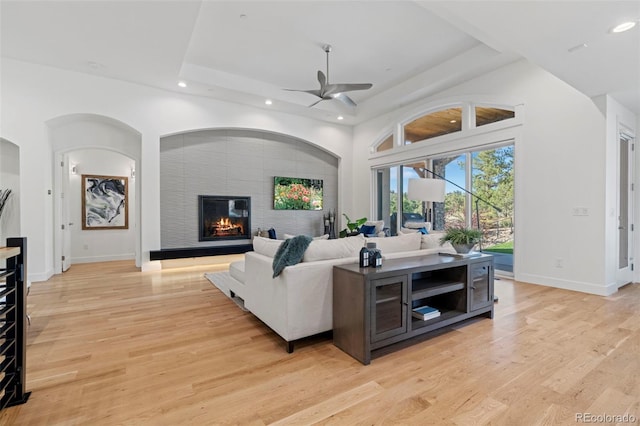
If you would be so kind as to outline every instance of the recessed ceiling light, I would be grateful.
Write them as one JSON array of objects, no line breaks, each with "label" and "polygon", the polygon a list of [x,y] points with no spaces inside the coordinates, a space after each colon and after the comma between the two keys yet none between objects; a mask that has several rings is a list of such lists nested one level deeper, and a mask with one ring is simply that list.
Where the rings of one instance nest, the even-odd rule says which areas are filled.
[{"label": "recessed ceiling light", "polygon": [[265,99],[265,104],[268,105],[272,105],[272,100],[268,99],[266,101]]},{"label": "recessed ceiling light", "polygon": [[179,87],[186,88],[187,86],[186,82],[182,81],[179,81],[178,84]]},{"label": "recessed ceiling light", "polygon": [[627,31],[635,27],[637,22],[633,21],[629,21],[620,24],[612,28],[611,31],[613,33],[619,33]]},{"label": "recessed ceiling light", "polygon": [[450,120],[450,123],[455,123],[458,121],[456,120]]},{"label": "recessed ceiling light", "polygon": [[345,118],[342,116],[338,116],[337,118],[338,120],[342,120]]}]

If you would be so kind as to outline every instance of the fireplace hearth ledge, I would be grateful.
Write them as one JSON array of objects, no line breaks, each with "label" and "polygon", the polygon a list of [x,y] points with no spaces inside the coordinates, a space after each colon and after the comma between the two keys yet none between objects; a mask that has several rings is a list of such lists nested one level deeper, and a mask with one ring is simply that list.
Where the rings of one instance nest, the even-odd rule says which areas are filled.
[{"label": "fireplace hearth ledge", "polygon": [[241,254],[253,250],[253,245],[251,243],[247,244],[229,245],[219,246],[197,247],[175,248],[155,250],[150,251],[150,260],[153,261],[158,260],[175,259],[210,256],[234,254]]}]

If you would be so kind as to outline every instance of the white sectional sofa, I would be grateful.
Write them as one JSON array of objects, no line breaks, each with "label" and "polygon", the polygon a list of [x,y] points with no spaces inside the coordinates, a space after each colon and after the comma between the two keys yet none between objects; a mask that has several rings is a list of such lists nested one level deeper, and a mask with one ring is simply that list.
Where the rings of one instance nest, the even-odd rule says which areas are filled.
[{"label": "white sectional sofa", "polygon": [[361,235],[341,239],[312,241],[305,253],[302,262],[292,266],[287,266],[279,276],[273,278],[272,260],[282,241],[255,237],[254,242],[254,251],[246,253],[244,262],[234,262],[230,267],[230,274],[237,282],[229,289],[244,300],[244,306],[285,340],[288,352],[293,352],[293,341],[332,329],[333,279],[333,265],[357,263],[360,249],[368,242],[375,242],[382,252],[384,260],[404,257],[419,256],[441,252],[456,252],[450,244],[441,246],[439,242],[440,234],[432,233],[425,235],[413,233],[393,237],[379,238],[366,238]]}]

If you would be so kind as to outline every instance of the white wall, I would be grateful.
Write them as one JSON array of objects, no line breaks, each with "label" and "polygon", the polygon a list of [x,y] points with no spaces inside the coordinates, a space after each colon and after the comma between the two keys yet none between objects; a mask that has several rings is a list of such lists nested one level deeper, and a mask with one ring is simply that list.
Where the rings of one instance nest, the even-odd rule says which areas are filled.
[{"label": "white wall", "polygon": [[[592,100],[545,71],[525,61],[519,61],[443,92],[420,103],[413,104],[356,127],[354,131],[354,153],[366,152],[371,144],[395,123],[427,107],[458,100],[495,100],[509,98],[522,105],[523,123],[520,136],[516,134],[515,153],[516,214],[515,231],[515,279],[522,281],[600,294],[610,294],[616,290],[607,279],[605,259],[607,255],[605,247],[606,220],[605,176],[606,118]],[[355,216],[370,214],[369,192],[355,190],[370,185],[370,162],[366,157],[354,155],[353,206]],[[572,209],[579,206],[588,208],[589,216],[572,216]],[[557,259],[562,259],[563,268],[555,267]]]},{"label": "white wall", "polygon": [[[160,249],[160,196],[159,175],[160,137],[200,129],[231,128],[245,128],[269,131],[290,135],[319,146],[340,158],[339,178],[351,176],[352,130],[349,126],[336,125],[269,110],[264,105],[252,107],[155,89],[145,86],[11,60],[3,58],[0,71],[2,94],[0,107],[2,127],[0,136],[20,146],[22,234],[29,238],[29,263],[33,281],[46,280],[53,274],[53,197],[47,193],[53,186],[53,161],[52,146],[46,123],[56,118],[77,114],[94,114],[111,118],[129,126],[141,135],[141,160],[136,174],[140,180],[139,199],[141,203],[140,220],[142,262],[143,270],[159,268],[160,262],[149,262],[149,251]],[[339,204],[352,198],[350,186],[341,186],[339,190]]]},{"label": "white wall", "polygon": [[[131,167],[135,164],[132,159],[115,152],[97,149],[73,150],[69,154],[69,163],[77,165],[77,174],[70,176],[69,194],[65,196],[69,203],[69,222],[74,224],[69,227],[71,244],[71,264],[117,260],[135,259],[136,203],[135,181],[131,178]],[[82,174],[88,174],[106,176],[120,176],[128,178],[128,229],[108,229],[82,230]]]},{"label": "white wall", "polygon": [[0,139],[0,189],[5,190],[10,188],[12,192],[6,202],[0,221],[0,246],[6,246],[6,237],[20,237],[20,200],[21,196],[20,185],[20,154],[18,146],[4,139]]},{"label": "white wall", "polygon": [[[258,228],[265,229],[274,228],[279,238],[285,233],[294,234],[321,235],[324,229],[323,213],[337,209],[338,195],[338,162],[335,157],[317,147],[284,135],[248,130],[207,130],[162,138],[160,158],[161,198],[161,237],[162,248],[173,248],[241,244],[250,242],[238,240],[198,242],[198,195],[251,196],[251,231],[254,236]],[[323,180],[323,211],[286,210],[274,210],[273,205],[274,176],[298,177]]]}]

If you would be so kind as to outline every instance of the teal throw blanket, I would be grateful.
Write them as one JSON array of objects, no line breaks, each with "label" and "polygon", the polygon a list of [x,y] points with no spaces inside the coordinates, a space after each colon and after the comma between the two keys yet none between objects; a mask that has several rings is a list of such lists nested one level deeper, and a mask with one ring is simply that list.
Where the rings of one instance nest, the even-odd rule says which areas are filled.
[{"label": "teal throw blanket", "polygon": [[284,269],[287,266],[295,265],[301,261],[306,250],[312,240],[311,237],[300,235],[286,240],[282,243],[275,254],[272,266],[273,270],[273,278],[277,277]]}]

